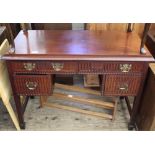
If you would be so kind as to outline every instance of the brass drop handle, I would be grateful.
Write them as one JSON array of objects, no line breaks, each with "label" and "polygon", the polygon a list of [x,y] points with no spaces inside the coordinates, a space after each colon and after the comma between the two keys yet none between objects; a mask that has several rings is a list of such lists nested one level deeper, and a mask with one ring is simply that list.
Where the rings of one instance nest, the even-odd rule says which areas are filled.
[{"label": "brass drop handle", "polygon": [[24,63],[24,68],[28,71],[33,71],[31,70],[35,69],[36,65],[35,63]]},{"label": "brass drop handle", "polygon": [[120,67],[121,72],[125,73],[129,72],[132,68],[132,64],[120,64],[119,69]]},{"label": "brass drop handle", "polygon": [[128,91],[128,84],[124,84],[120,86],[119,89],[119,90],[124,91]]},{"label": "brass drop handle", "polygon": [[26,87],[30,90],[35,90],[38,84],[36,83],[38,82],[26,82]]},{"label": "brass drop handle", "polygon": [[64,65],[64,63],[52,63],[52,66],[55,71],[61,71],[63,69]]}]

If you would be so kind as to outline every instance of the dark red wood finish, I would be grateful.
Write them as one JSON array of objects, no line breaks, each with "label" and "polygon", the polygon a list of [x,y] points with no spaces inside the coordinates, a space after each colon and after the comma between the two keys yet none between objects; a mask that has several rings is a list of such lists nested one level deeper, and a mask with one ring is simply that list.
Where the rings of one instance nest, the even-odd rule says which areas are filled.
[{"label": "dark red wood finish", "polygon": [[[146,54],[140,54],[139,50],[141,43],[140,38],[134,33],[107,32],[102,31],[97,32],[83,31],[68,31],[70,30],[62,31],[41,31],[29,31],[24,34],[22,30],[15,40],[15,52],[6,54],[3,58],[7,61],[7,65],[13,90],[15,100],[19,119],[22,128],[23,127],[24,121],[22,110],[19,99],[19,95],[47,95],[52,94],[53,85],[53,74],[98,74],[101,78],[101,95],[112,96],[127,96],[131,95],[135,96],[134,105],[131,114],[130,127],[134,125],[137,111],[139,107],[144,84],[149,62],[154,61],[154,60],[148,50]],[[124,70],[124,66],[128,68]],[[36,87],[35,89],[30,87]],[[52,84],[47,84],[51,82]]]},{"label": "dark red wood finish", "polygon": [[105,89],[103,91],[103,95],[107,95],[124,96],[136,96],[138,92],[140,85],[141,79],[142,81],[142,76],[140,75],[130,75],[132,74],[128,75],[118,74],[119,75],[113,74],[109,74],[111,75],[106,75],[106,78],[104,82],[103,83],[103,87],[101,88]]},{"label": "dark red wood finish", "polygon": [[28,96],[37,95],[52,95],[53,85],[52,86],[53,82],[52,83],[53,79],[52,77],[54,76],[48,75],[14,75],[14,80],[16,92],[19,95],[30,95]]},{"label": "dark red wood finish", "polygon": [[30,30],[26,32],[21,31],[15,39],[15,53],[6,55],[4,59],[19,60],[31,59],[34,60],[77,60],[109,60],[118,61],[123,60],[138,61],[149,60],[147,61],[153,60],[151,55],[146,48],[147,53],[144,55],[139,53],[139,49],[141,41],[138,35],[134,33],[109,32],[105,31],[96,31],[98,32],[83,30],[35,30]]}]

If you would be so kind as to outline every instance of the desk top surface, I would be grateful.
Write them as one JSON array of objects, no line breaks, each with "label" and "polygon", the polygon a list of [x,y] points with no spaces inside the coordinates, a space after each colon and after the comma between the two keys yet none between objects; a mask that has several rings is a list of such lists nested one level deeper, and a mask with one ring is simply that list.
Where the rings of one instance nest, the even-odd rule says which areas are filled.
[{"label": "desk top surface", "polygon": [[141,41],[138,35],[134,33],[128,33],[112,31],[98,31],[76,30],[30,30],[26,32],[20,31],[20,32],[15,39],[15,52],[10,54],[6,54],[3,59],[22,60],[24,59],[53,60],[108,60],[112,59],[117,60],[133,59],[149,61],[153,59],[150,53],[146,48],[147,54],[141,54],[139,53]]}]

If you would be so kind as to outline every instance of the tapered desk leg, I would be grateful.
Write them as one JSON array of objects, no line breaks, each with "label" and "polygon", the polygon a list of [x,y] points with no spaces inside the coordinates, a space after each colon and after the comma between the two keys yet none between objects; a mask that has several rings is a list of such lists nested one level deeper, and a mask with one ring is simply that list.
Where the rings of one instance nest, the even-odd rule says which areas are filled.
[{"label": "tapered desk leg", "polygon": [[[135,114],[136,108],[137,110],[137,104],[136,107],[134,106],[133,106],[130,118],[130,121],[128,125],[128,130],[133,130],[135,127]],[[135,105],[136,104],[138,103],[136,101],[136,97],[133,104]]]},{"label": "tapered desk leg", "polygon": [[133,130],[134,128],[137,129],[136,123],[136,119],[140,105],[142,94],[142,90],[141,90],[138,95],[138,96],[135,97],[133,107],[131,112],[131,116],[130,121],[128,125],[128,130]]},{"label": "tapered desk leg", "polygon": [[131,112],[131,116],[130,121],[128,125],[128,130],[132,130],[137,127],[134,125],[136,125],[135,122],[136,116],[140,102],[140,99],[138,95],[137,97],[135,97],[132,110]]},{"label": "tapered desk leg", "polygon": [[19,124],[21,129],[25,129],[25,124],[23,114],[24,114],[23,111],[22,105],[20,100],[20,96],[15,94],[14,93],[14,98],[16,106],[16,108],[18,116]]},{"label": "tapered desk leg", "polygon": [[136,119],[140,105],[141,100],[143,91],[143,88],[144,82],[141,86],[141,87],[137,96],[135,97],[132,110],[131,109],[131,114],[130,121],[128,125],[128,129],[131,130],[133,130],[134,127],[136,130]]}]

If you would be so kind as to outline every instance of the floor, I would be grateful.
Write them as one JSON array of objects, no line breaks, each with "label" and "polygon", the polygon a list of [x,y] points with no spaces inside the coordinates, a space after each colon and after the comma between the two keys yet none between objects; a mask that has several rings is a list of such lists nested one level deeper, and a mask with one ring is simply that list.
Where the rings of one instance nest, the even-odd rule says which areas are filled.
[{"label": "floor", "polygon": [[[34,99],[30,99],[24,115],[26,124],[26,129],[24,130],[33,131],[98,131],[102,131],[106,130],[111,131],[111,130],[116,131],[128,130],[129,115],[128,113],[126,104],[122,101],[121,102],[119,101],[117,110],[116,115],[116,119],[113,121],[93,116],[91,116],[74,112],[64,110],[60,109],[46,107],[40,108],[40,106],[39,97],[35,97]],[[9,131],[16,130],[4,106],[0,102],[0,131]],[[90,109],[96,111],[105,112],[105,110],[103,109],[90,106],[69,101],[57,99],[58,98],[49,97],[47,102],[54,102],[63,104],[67,105],[71,105],[78,106],[83,109]],[[76,92],[72,92],[64,90],[59,89],[55,89],[55,91],[83,97],[88,98],[96,98],[103,101],[103,97],[89,95],[87,94],[81,94]],[[83,78],[80,76],[74,78],[74,81],[75,85],[81,85],[83,82]]]}]

